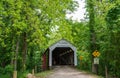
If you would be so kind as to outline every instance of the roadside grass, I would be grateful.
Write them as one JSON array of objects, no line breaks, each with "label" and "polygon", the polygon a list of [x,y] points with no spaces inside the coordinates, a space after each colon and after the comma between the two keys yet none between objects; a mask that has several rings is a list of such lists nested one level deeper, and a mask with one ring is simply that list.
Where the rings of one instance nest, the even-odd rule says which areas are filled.
[{"label": "roadside grass", "polygon": [[10,78],[10,75],[8,74],[0,74],[0,78]]},{"label": "roadside grass", "polygon": [[100,76],[92,73],[90,74],[97,78],[105,78],[102,76]]},{"label": "roadside grass", "polygon": [[45,71],[38,73],[35,74],[36,77],[45,78],[53,72],[50,70],[46,70],[48,71]]},{"label": "roadside grass", "polygon": [[91,72],[87,70],[83,70],[76,68],[74,68],[78,71],[81,71],[82,72],[90,75],[95,77],[96,78],[104,78],[104,77]]},{"label": "roadside grass", "polygon": [[[18,74],[17,78],[26,78],[26,76],[28,72],[26,71],[24,72],[17,72],[17,76]],[[0,72],[0,78],[12,78],[13,74],[14,73],[8,74],[10,73],[1,74]]]},{"label": "roadside grass", "polygon": [[80,71],[84,72],[85,73],[95,77],[96,78],[104,78],[104,77],[96,74],[89,71],[79,70]]}]

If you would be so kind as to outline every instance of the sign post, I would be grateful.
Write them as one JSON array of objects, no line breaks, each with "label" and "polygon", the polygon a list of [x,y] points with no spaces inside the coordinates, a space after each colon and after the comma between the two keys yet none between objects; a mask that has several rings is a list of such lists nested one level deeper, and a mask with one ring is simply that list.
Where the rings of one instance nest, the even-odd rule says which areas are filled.
[{"label": "sign post", "polygon": [[98,57],[100,56],[100,52],[96,50],[91,54],[94,56],[94,61],[93,59],[96,71],[97,75],[98,74],[98,70],[99,58]]},{"label": "sign post", "polygon": [[99,64],[99,58],[95,57],[94,60],[94,64]]},{"label": "sign post", "polygon": [[80,65],[82,68],[82,64],[83,56],[81,56],[79,57],[80,61]]}]

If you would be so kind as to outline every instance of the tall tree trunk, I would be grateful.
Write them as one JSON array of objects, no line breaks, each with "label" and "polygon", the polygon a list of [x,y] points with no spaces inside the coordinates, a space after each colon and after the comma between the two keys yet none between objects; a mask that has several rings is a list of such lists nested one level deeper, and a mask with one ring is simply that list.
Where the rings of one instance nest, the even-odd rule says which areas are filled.
[{"label": "tall tree trunk", "polygon": [[106,64],[105,67],[105,78],[108,78],[108,70]]},{"label": "tall tree trunk", "polygon": [[26,68],[26,61],[27,49],[27,41],[26,43],[27,35],[25,31],[23,34],[23,47],[22,51],[23,49],[22,54],[22,59],[23,65],[22,63],[23,67],[23,72]]},{"label": "tall tree trunk", "polygon": [[97,69],[95,64],[94,66],[94,57],[92,55],[93,51],[97,49],[96,44],[96,36],[94,28],[95,24],[95,18],[94,7],[93,0],[86,0],[88,1],[89,15],[89,23],[90,37],[90,46],[91,54],[92,68],[92,72],[97,73]]},{"label": "tall tree trunk", "polygon": [[16,44],[15,56],[14,63],[14,69],[13,78],[17,78],[17,60],[19,47],[19,39],[18,37]]},{"label": "tall tree trunk", "polygon": [[17,68],[17,60],[19,47],[19,37],[16,44],[16,47],[15,56],[14,65],[14,69],[16,72]]}]

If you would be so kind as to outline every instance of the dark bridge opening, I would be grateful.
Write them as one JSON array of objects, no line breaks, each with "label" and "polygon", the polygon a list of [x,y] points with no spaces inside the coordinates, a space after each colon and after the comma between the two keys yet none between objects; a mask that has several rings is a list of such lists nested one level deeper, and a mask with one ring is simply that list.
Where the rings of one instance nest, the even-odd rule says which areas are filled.
[{"label": "dark bridge opening", "polygon": [[52,55],[52,65],[55,65],[53,66],[58,65],[74,65],[74,53],[72,49],[68,47],[57,47],[53,50]]}]

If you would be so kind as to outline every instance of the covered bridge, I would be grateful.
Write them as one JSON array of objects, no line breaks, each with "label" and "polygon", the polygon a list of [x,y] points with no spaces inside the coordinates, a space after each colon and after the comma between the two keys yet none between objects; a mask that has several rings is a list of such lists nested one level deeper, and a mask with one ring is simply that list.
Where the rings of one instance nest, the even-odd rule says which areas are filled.
[{"label": "covered bridge", "polygon": [[68,41],[64,39],[62,39],[52,45],[44,52],[43,56],[42,67],[44,70],[50,68],[54,67],[52,66],[61,65],[71,65],[76,66],[77,64],[77,58],[76,51],[76,47],[74,46]]}]

